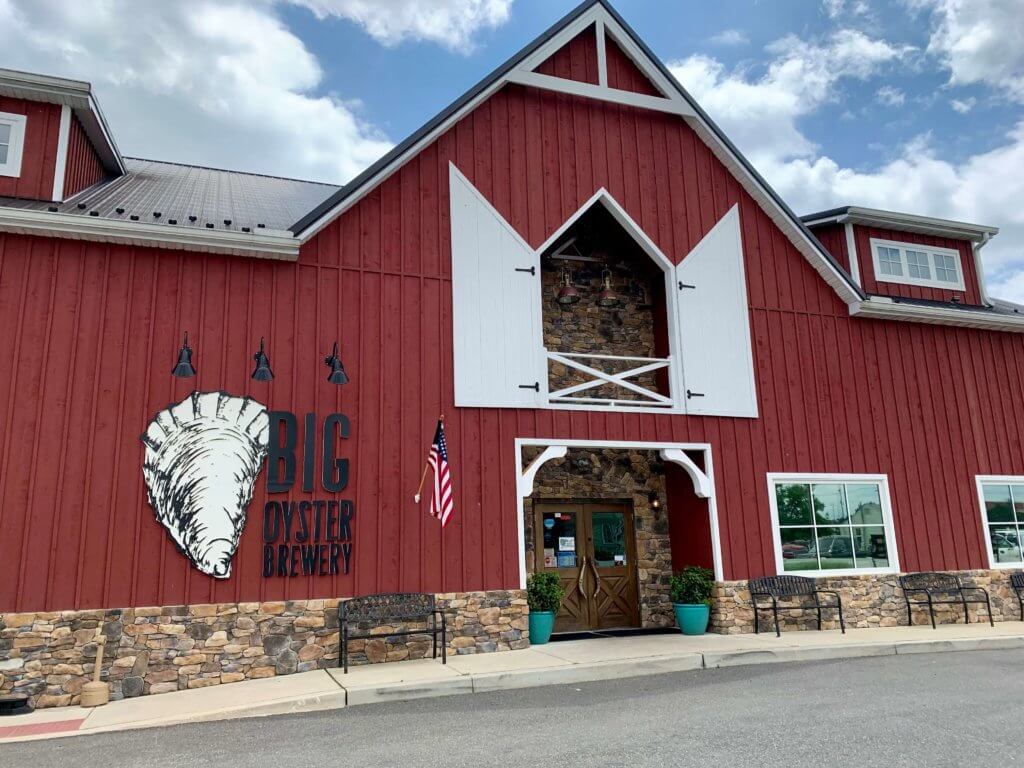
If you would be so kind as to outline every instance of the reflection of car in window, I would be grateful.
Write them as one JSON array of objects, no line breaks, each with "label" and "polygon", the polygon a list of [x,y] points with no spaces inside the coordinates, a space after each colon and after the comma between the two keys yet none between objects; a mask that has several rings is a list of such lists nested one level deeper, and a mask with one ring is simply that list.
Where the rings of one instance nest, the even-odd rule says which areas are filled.
[{"label": "reflection of car in window", "polygon": [[794,542],[783,544],[781,548],[784,559],[793,559],[808,556],[810,549],[807,544]]}]

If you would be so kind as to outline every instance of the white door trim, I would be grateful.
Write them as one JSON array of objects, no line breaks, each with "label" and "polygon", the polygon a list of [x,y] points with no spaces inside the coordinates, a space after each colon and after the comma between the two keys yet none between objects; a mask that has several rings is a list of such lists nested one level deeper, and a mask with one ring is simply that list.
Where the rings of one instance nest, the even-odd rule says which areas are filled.
[{"label": "white door trim", "polygon": [[[526,567],[524,499],[532,493],[535,476],[542,465],[551,459],[564,457],[569,448],[599,448],[645,450],[657,451],[663,459],[681,465],[694,482],[694,488],[697,495],[708,499],[714,578],[718,581],[724,581],[718,519],[711,443],[673,443],[638,441],[619,441],[536,438],[516,438],[514,444],[517,523],[519,559],[519,585],[521,590],[526,588]],[[544,451],[524,469],[522,463],[523,447],[545,447]],[[703,454],[705,467],[703,472],[683,451],[698,451]]]}]

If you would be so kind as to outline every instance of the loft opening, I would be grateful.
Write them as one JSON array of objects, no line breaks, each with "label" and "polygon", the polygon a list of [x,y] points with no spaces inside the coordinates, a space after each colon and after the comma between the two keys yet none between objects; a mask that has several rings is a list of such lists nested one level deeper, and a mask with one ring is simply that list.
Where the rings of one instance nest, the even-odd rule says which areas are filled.
[{"label": "loft opening", "polygon": [[548,400],[553,404],[589,407],[599,406],[629,408],[672,408],[670,340],[666,290],[666,266],[655,262],[617,217],[606,196],[597,196],[558,232],[541,252],[542,332],[547,369]]}]

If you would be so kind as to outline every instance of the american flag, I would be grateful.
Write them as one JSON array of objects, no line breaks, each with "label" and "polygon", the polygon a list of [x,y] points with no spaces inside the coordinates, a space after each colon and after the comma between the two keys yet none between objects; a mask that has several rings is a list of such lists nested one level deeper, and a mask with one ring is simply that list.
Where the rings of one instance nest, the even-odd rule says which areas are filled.
[{"label": "american flag", "polygon": [[428,464],[433,468],[434,478],[433,495],[430,512],[432,516],[439,519],[443,528],[451,517],[454,507],[452,486],[443,421],[439,419],[428,456]]}]

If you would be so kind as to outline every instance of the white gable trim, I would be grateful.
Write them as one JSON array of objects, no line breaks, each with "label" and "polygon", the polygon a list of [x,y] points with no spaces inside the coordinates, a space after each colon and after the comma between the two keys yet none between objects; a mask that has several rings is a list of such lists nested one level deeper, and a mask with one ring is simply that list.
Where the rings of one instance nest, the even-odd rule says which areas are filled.
[{"label": "white gable trim", "polygon": [[675,114],[686,117],[695,115],[693,109],[683,101],[651,96],[623,90],[532,72],[514,71],[508,75],[508,81],[526,86],[628,106]]},{"label": "white gable trim", "polygon": [[[737,151],[724,142],[705,119],[701,112],[674,80],[670,81],[636,43],[631,35],[608,10],[601,0],[596,0],[593,4],[581,11],[561,29],[520,60],[509,65],[507,70],[459,108],[413,142],[404,151],[344,195],[335,205],[297,234],[302,242],[306,242],[331,221],[354,205],[409,160],[496,92],[523,73],[530,73],[540,64],[590,25],[596,25],[598,33],[609,34],[655,86],[671,96],[670,100],[679,106],[678,114],[685,115],[684,108],[693,113],[684,117],[701,139],[724,164],[794,245],[847,304],[864,299],[862,292],[810,236],[794,214],[783,206],[762,180],[752,173]],[[611,100],[618,97],[605,87],[603,95]],[[599,55],[603,47],[598,45]]]}]

